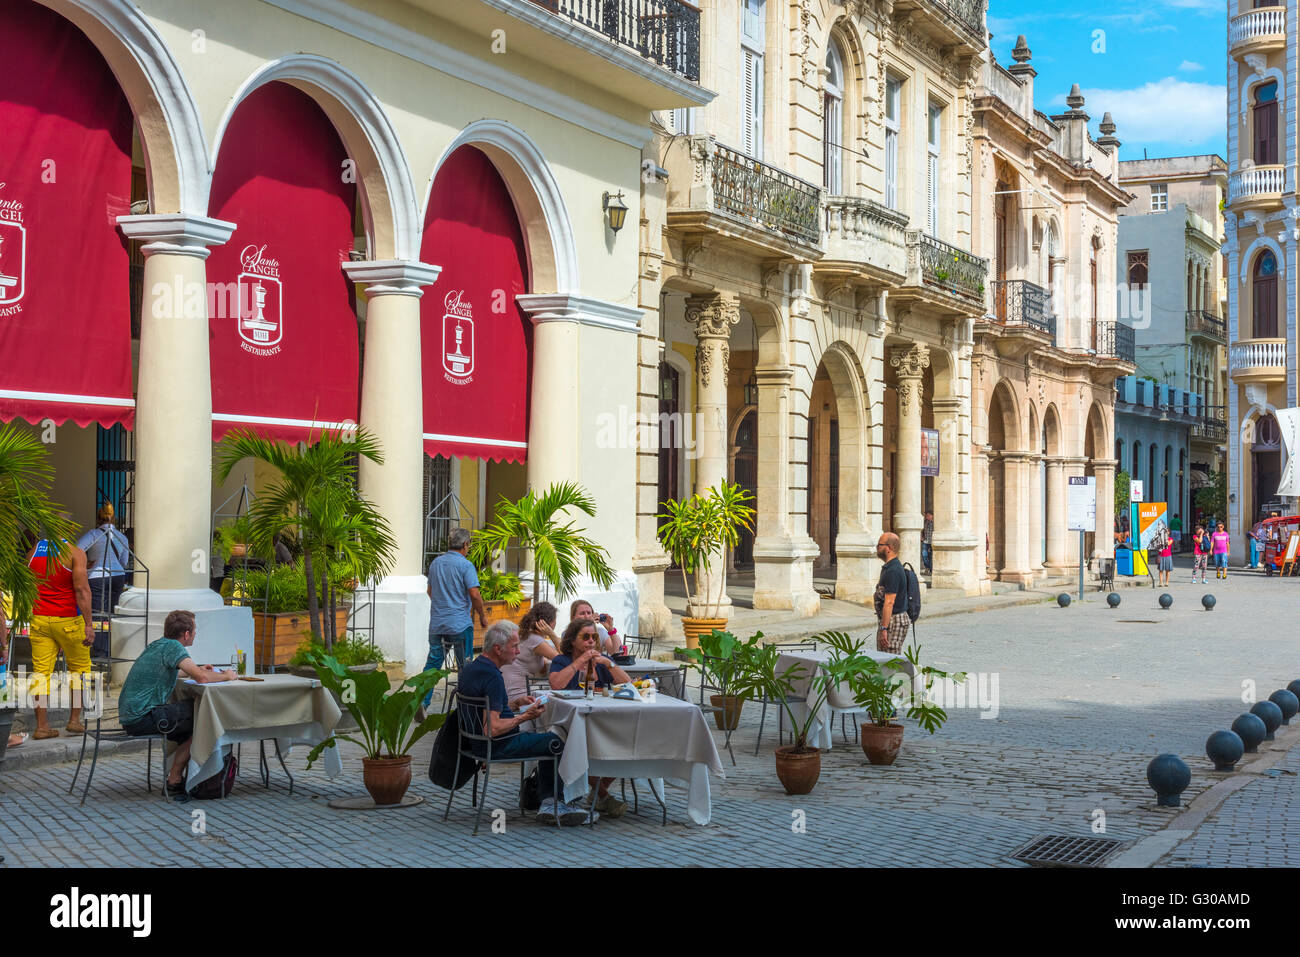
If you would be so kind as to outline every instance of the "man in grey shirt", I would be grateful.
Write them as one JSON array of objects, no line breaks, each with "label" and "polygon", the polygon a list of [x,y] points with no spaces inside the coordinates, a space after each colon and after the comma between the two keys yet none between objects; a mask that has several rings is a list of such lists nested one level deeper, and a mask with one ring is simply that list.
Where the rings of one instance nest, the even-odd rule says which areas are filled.
[{"label": "man in grey shirt", "polygon": [[[424,670],[442,668],[448,651],[454,652],[459,669],[473,656],[473,612],[483,627],[487,628],[486,609],[480,594],[477,571],[467,557],[471,535],[468,529],[458,528],[450,532],[447,551],[433,560],[428,569],[428,593],[431,600],[431,611],[428,637],[430,649]],[[432,693],[424,698],[426,708]]]}]

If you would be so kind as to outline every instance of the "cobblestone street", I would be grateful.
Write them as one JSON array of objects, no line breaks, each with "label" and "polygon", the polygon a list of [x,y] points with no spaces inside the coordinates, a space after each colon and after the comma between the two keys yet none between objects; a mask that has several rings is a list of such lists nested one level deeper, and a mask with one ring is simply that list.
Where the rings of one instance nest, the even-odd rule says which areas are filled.
[{"label": "cobblestone street", "polygon": [[[305,767],[306,749],[295,750],[288,761],[298,783],[290,796],[283,773],[273,762],[271,789],[263,790],[247,748],[235,796],[225,802],[166,803],[145,793],[145,756],[141,751],[102,757],[85,807],[67,793],[73,765],[12,766],[0,772],[0,841],[9,866],[202,865],[206,866],[559,864],[740,865],[936,865],[1021,866],[1008,855],[1040,833],[1089,835],[1100,821],[1107,835],[1133,842],[1177,826],[1182,810],[1158,808],[1145,779],[1145,765],[1155,753],[1177,752],[1193,769],[1183,807],[1220,780],[1203,753],[1204,739],[1243,712],[1243,682],[1253,681],[1258,699],[1300,676],[1292,629],[1269,626],[1300,613],[1300,591],[1294,583],[1245,574],[1205,586],[1186,584],[1187,569],[1178,569],[1172,610],[1162,611],[1151,588],[1125,590],[1121,608],[1111,611],[1098,594],[1064,609],[1045,603],[918,622],[923,658],[939,667],[998,676],[997,716],[963,708],[932,738],[909,721],[902,752],[893,768],[870,767],[857,744],[837,736],[811,796],[786,797],[774,774],[775,714],[769,710],[762,746],[754,756],[760,709],[749,704],[734,739],[737,767],[723,754],[726,780],[712,779],[713,822],[705,828],[687,824],[684,791],[668,787],[670,825],[661,828],[659,809],[641,786],[641,816],[599,823],[600,849],[586,850],[594,837],[581,829],[551,830],[519,817],[515,802],[518,777],[507,767],[493,784],[487,807],[506,809],[505,833],[494,833],[486,814],[480,835],[472,839],[469,791],[458,792],[449,821],[441,821],[447,795],[426,780],[429,743],[416,748],[412,791],[426,802],[410,809],[376,812],[331,810],[326,801],[363,792],[358,751],[345,744],[344,774],[333,781]],[[1294,811],[1300,750],[1234,793],[1160,863],[1174,866],[1300,864]],[[1261,759],[1296,742],[1294,725],[1261,748]],[[1214,613],[1201,611],[1199,597],[1208,590],[1219,598]]]}]

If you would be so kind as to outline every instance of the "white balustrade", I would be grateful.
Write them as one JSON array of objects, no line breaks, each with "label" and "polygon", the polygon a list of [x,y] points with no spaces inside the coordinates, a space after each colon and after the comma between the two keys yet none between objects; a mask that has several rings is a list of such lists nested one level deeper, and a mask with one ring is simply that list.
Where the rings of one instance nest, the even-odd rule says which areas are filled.
[{"label": "white balustrade", "polygon": [[1285,190],[1285,166],[1256,166],[1250,168],[1239,170],[1231,174],[1229,183],[1228,202],[1232,203],[1258,195],[1273,194],[1282,194]]},{"label": "white balustrade", "polygon": [[1229,370],[1232,375],[1262,369],[1285,369],[1287,361],[1287,341],[1283,339],[1257,339],[1233,342],[1229,351]]},{"label": "white balustrade", "polygon": [[1229,48],[1234,47],[1239,44],[1265,37],[1277,37],[1285,42],[1286,23],[1285,18],[1286,7],[1280,6],[1256,9],[1232,18],[1229,25]]}]

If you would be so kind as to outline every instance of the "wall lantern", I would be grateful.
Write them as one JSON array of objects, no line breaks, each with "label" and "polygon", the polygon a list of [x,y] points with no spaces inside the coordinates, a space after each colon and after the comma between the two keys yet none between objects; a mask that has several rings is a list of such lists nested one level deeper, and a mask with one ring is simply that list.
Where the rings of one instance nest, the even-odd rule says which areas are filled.
[{"label": "wall lantern", "polygon": [[622,200],[624,194],[621,190],[613,196],[607,190],[603,195],[603,209],[607,212],[610,227],[615,234],[623,228],[628,210],[627,206]]}]

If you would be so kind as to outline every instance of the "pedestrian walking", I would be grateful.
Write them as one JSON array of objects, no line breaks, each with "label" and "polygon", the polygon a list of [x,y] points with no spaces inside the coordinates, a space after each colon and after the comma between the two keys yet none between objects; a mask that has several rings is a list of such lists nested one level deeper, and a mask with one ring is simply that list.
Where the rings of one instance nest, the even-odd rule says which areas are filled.
[{"label": "pedestrian walking", "polygon": [[1254,569],[1258,567],[1260,554],[1263,547],[1264,537],[1266,533],[1262,517],[1247,533],[1249,548],[1249,568]]},{"label": "pedestrian walking", "polygon": [[1224,523],[1219,522],[1216,530],[1211,537],[1212,545],[1212,553],[1216,569],[1216,579],[1227,579],[1228,556],[1230,541],[1230,537],[1225,528]]},{"label": "pedestrian walking", "polygon": [[[33,683],[34,709],[37,728],[32,736],[38,740],[56,737],[59,733],[48,725],[49,679],[53,673],[59,652],[63,652],[67,668],[74,675],[73,690],[81,691],[81,676],[92,671],[89,649],[94,643],[91,591],[87,575],[87,562],[85,552],[63,539],[64,555],[58,558],[56,546],[46,538],[36,542],[28,556],[28,564],[38,582],[38,597],[33,609],[30,630],[34,678]],[[81,721],[80,698],[75,698],[65,730],[68,735],[82,734],[86,730]]]},{"label": "pedestrian walking", "polygon": [[924,520],[921,536],[921,554],[923,570],[928,573],[932,573],[932,543],[934,527],[934,517],[932,511],[925,511]]},{"label": "pedestrian walking", "polygon": [[1206,567],[1211,548],[1210,538],[1202,525],[1197,524],[1194,531],[1193,546],[1194,561],[1192,583],[1196,583],[1198,571],[1201,583],[1206,583]]},{"label": "pedestrian walking", "polygon": [[[91,589],[92,613],[99,621],[113,614],[126,583],[126,569],[130,564],[130,550],[125,535],[114,526],[114,509],[110,503],[104,502],[97,512],[97,527],[86,532],[77,542],[77,547],[84,551],[87,559],[87,574]],[[91,654],[96,658],[106,658],[110,656],[109,632],[97,632]]]},{"label": "pedestrian walking", "polygon": [[1159,549],[1159,573],[1161,586],[1169,586],[1174,563],[1172,559],[1173,547],[1172,538],[1165,538]]},{"label": "pedestrian walking", "polygon": [[893,654],[900,653],[906,638],[910,621],[906,612],[907,596],[907,578],[906,573],[898,557],[900,545],[899,537],[893,533],[885,533],[880,536],[877,546],[877,556],[884,562],[874,596],[874,607],[878,619],[877,638],[877,649]]},{"label": "pedestrian walking", "polygon": [[[457,528],[449,534],[447,551],[433,560],[428,569],[428,594],[431,600],[430,622],[428,631],[429,651],[424,670],[442,669],[448,651],[455,655],[458,669],[463,669],[473,654],[473,615],[477,616],[482,627],[487,628],[486,609],[480,594],[477,571],[467,557],[471,535],[469,529]],[[431,689],[422,702],[427,709],[432,696]]]}]

